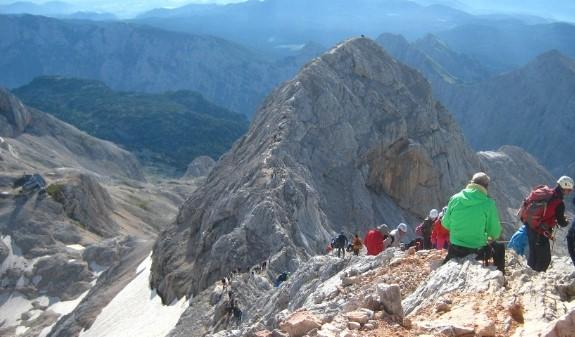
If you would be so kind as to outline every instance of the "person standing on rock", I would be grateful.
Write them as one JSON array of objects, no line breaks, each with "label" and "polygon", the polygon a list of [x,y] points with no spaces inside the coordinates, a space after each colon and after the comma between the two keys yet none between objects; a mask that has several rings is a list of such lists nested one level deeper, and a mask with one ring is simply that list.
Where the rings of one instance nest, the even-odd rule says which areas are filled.
[{"label": "person standing on rock", "polygon": [[400,247],[401,241],[406,234],[407,232],[407,225],[404,223],[400,223],[396,229],[392,230],[387,238],[385,239],[384,244],[385,247]]},{"label": "person standing on rock", "polygon": [[418,227],[421,227],[421,234],[423,238],[423,249],[429,250],[433,248],[431,240],[431,236],[433,229],[434,223],[438,217],[438,209],[431,209],[429,214]]},{"label": "person standing on rock", "polygon": [[565,217],[565,205],[563,201],[564,197],[571,193],[574,187],[574,183],[573,179],[567,176],[563,176],[558,179],[556,188],[552,188],[545,186],[539,186],[531,192],[524,202],[519,213],[521,219],[526,226],[529,249],[528,264],[535,271],[543,272],[547,270],[551,262],[551,251],[549,239],[554,240],[553,231],[557,224],[562,227],[568,226],[568,221]]},{"label": "person standing on rock", "polygon": [[448,253],[443,263],[453,258],[459,258],[474,254],[478,254],[478,259],[490,255],[494,256],[495,264],[500,271],[504,272],[505,260],[505,246],[494,241],[488,242],[488,240],[497,240],[502,232],[498,213],[495,202],[488,194],[487,190],[490,182],[489,176],[482,172],[474,174],[469,184],[461,191],[450,198],[446,214],[443,215],[442,224],[449,232],[451,244],[448,249]]},{"label": "person standing on rock", "polygon": [[347,246],[349,241],[347,237],[345,235],[343,231],[342,231],[335,240],[335,248],[337,248],[337,256],[340,257],[345,258],[345,250]]},{"label": "person standing on rock", "polygon": [[432,232],[431,236],[431,240],[432,244],[435,249],[440,250],[447,249],[449,242],[449,231],[443,227],[442,223],[442,219],[447,210],[447,207],[444,207],[442,211],[439,214],[435,222],[434,223]]},{"label": "person standing on rock", "polygon": [[357,233],[356,233],[352,241],[352,248],[354,255],[358,256],[361,249],[362,249],[363,245],[363,244]]}]

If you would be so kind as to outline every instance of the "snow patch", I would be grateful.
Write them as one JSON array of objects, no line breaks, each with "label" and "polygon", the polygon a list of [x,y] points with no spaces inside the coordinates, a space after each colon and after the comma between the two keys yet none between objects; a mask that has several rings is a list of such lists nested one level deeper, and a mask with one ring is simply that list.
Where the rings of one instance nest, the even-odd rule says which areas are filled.
[{"label": "snow patch", "polygon": [[79,244],[70,244],[72,245],[67,245],[66,247],[76,251],[81,251],[85,250],[85,247]]},{"label": "snow patch", "polygon": [[161,298],[157,295],[155,290],[149,288],[150,269],[152,261],[151,255],[137,267],[137,275],[102,311],[90,328],[81,332],[79,337],[122,337],[126,336],[153,337],[164,336],[172,330],[178,321],[181,315],[189,305],[185,298],[168,306],[162,305]]},{"label": "snow patch", "polygon": [[491,151],[482,151],[478,152],[479,155],[489,159],[505,158],[508,157],[504,154],[499,152]]},{"label": "snow patch", "polygon": [[4,322],[2,327],[18,326],[21,319],[21,315],[26,312],[33,308],[32,301],[28,300],[25,296],[18,292],[13,292],[11,293],[7,293],[0,295],[0,322]]},{"label": "snow patch", "polygon": [[66,301],[61,301],[60,302],[58,298],[51,298],[51,302],[55,300],[54,304],[50,305],[47,310],[51,310],[56,313],[60,314],[62,316],[66,315],[72,312],[85,296],[88,294],[89,290],[88,290],[82,294],[75,299],[74,300]]}]

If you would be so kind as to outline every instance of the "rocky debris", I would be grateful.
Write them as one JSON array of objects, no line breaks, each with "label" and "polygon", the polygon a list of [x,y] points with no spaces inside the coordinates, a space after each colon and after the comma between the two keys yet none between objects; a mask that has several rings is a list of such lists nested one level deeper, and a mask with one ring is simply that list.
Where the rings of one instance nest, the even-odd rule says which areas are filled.
[{"label": "rocky debris", "polygon": [[110,215],[114,211],[115,206],[109,193],[98,183],[94,177],[85,174],[81,174],[76,176],[68,177],[64,180],[53,182],[47,189],[48,194],[63,206],[65,212],[71,219],[75,220],[83,227],[101,236],[108,237],[115,235],[118,231],[118,225],[112,219]]},{"label": "rocky debris", "polygon": [[206,176],[211,172],[216,163],[211,157],[205,156],[196,157],[188,167],[186,172],[183,177],[185,179],[201,177]]},{"label": "rocky debris", "polygon": [[66,301],[76,298],[90,288],[90,283],[94,278],[86,263],[82,261],[78,261],[70,262],[68,257],[58,254],[46,259],[39,260],[34,266],[33,273],[34,277],[40,277],[40,280],[36,283],[36,287],[43,290],[41,292],[54,297],[59,297],[61,300]]},{"label": "rocky debris", "polygon": [[108,268],[118,263],[122,258],[124,256],[136,246],[137,242],[137,238],[133,237],[116,237],[101,241],[89,246],[84,250],[82,255],[84,260],[88,262],[91,270],[99,272],[103,269]]},{"label": "rocky debris", "polygon": [[247,268],[263,260],[271,259],[270,268],[277,272],[285,270],[293,271],[298,262],[322,252],[335,232],[341,230],[362,232],[379,223],[417,223],[431,208],[445,203],[448,196],[460,188],[479,167],[479,160],[466,145],[459,129],[447,111],[433,99],[430,87],[420,74],[393,60],[373,41],[363,38],[343,42],[309,64],[292,80],[285,83],[268,97],[255,117],[250,130],[218,163],[204,184],[187,200],[175,222],[164,231],[156,244],[151,282],[166,303],[185,295],[196,294],[235,268]]},{"label": "rocky debris", "polygon": [[280,328],[284,331],[291,337],[299,337],[303,336],[312,330],[320,328],[322,325],[322,321],[313,315],[313,314],[306,311],[297,311],[289,316],[287,319],[280,324]]}]

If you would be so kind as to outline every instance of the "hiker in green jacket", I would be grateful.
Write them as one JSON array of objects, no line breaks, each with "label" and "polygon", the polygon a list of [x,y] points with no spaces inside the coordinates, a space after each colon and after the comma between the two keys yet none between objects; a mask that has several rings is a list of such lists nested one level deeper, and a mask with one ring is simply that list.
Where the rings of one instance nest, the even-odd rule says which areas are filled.
[{"label": "hiker in green jacket", "polygon": [[466,188],[451,197],[447,209],[447,213],[443,215],[442,224],[450,233],[451,245],[448,250],[444,263],[452,258],[463,257],[472,254],[477,254],[478,259],[486,261],[492,257],[498,269],[504,272],[505,249],[503,245],[490,240],[496,240],[501,235],[501,226],[495,201],[488,196],[487,190],[491,180],[483,171],[475,174]]}]

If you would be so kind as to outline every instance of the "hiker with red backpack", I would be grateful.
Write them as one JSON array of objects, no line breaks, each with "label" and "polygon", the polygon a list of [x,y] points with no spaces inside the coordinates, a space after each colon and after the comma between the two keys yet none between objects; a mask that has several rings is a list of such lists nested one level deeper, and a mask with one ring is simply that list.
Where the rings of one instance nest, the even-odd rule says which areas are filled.
[{"label": "hiker with red backpack", "polygon": [[501,227],[498,213],[495,202],[488,194],[487,190],[490,182],[489,176],[481,171],[473,175],[472,179],[465,189],[454,195],[450,199],[447,210],[442,219],[442,225],[449,231],[451,244],[448,249],[448,253],[443,263],[453,258],[461,258],[469,255],[476,254],[478,260],[482,259],[486,262],[491,256],[498,270],[504,273],[505,259],[505,246],[494,241],[500,237]]},{"label": "hiker with red backpack", "polygon": [[389,227],[385,224],[383,224],[374,229],[369,230],[364,239],[364,243],[367,249],[367,255],[377,255],[384,250],[384,242],[385,238],[389,235]]},{"label": "hiker with red backpack", "polygon": [[534,271],[546,271],[550,265],[551,259],[551,252],[549,240],[554,240],[553,231],[556,226],[566,227],[569,223],[565,217],[565,205],[563,201],[564,197],[573,191],[574,184],[573,179],[567,176],[561,176],[557,182],[557,186],[553,188],[543,185],[536,187],[523,202],[518,214],[521,220],[526,225],[529,249],[528,264]]}]

